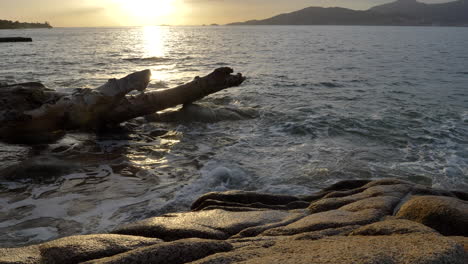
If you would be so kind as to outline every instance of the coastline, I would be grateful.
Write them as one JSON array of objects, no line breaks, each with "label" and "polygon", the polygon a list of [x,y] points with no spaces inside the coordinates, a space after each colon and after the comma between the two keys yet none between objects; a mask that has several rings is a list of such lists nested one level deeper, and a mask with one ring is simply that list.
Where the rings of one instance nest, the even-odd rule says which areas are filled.
[{"label": "coastline", "polygon": [[0,249],[0,263],[222,263],[382,263],[388,261],[395,263],[466,263],[468,256],[468,192],[439,190],[397,179],[381,179],[377,180],[348,180],[336,183],[316,193],[300,197],[240,191],[216,192],[203,195],[193,203],[191,212],[175,213],[152,218],[119,227],[108,234],[74,236],[40,244],[20,248]]}]

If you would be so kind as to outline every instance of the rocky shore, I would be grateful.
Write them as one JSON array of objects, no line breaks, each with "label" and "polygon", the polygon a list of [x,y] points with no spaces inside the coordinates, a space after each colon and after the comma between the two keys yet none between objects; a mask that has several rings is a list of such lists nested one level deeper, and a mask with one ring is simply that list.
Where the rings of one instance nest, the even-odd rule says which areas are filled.
[{"label": "rocky shore", "polygon": [[317,193],[302,197],[235,191],[204,194],[193,203],[191,212],[167,214],[120,227],[108,234],[83,235],[64,238],[29,247],[0,249],[0,263],[104,263],[108,264],[135,263],[195,263],[199,264],[258,263],[428,263],[468,263],[468,193],[435,189],[396,179],[356,180],[339,182]]}]

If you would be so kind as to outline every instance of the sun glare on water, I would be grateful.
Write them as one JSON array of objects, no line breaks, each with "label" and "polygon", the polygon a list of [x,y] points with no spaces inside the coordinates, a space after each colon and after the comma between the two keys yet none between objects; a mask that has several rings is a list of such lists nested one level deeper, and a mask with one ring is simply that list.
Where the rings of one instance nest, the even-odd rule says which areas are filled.
[{"label": "sun glare on water", "polygon": [[165,21],[173,21],[170,17],[176,10],[175,4],[176,0],[113,0],[118,3],[124,13],[125,12],[127,14],[135,21],[139,24],[149,25],[160,24],[165,24]]}]

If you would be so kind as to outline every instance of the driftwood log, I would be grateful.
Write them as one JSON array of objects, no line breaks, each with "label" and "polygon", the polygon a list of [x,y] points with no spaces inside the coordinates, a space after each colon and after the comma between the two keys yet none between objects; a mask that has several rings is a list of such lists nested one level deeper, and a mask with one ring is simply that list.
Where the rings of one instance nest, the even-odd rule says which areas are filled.
[{"label": "driftwood log", "polygon": [[[31,142],[52,139],[68,130],[75,130],[79,129],[94,130],[111,125],[115,125],[134,118],[147,115],[182,104],[189,104],[208,95],[227,88],[240,85],[246,78],[239,73],[235,76],[231,68],[224,67],[218,69],[203,77],[196,77],[193,81],[174,88],[158,91],[144,92],[150,81],[152,71],[146,70],[131,74],[121,79],[111,79],[105,84],[95,89],[76,89],[72,94],[64,94],[48,89],[40,83],[28,83],[0,86],[0,139],[6,141]],[[127,95],[134,90],[142,93],[135,95]]]}]

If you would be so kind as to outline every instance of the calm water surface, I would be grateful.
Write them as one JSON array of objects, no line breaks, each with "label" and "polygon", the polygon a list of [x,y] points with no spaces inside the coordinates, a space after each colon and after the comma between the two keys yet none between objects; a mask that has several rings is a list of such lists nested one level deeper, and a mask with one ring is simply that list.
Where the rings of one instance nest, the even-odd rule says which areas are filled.
[{"label": "calm water surface", "polygon": [[243,86],[223,91],[204,99],[203,103],[213,108],[229,107],[254,109],[258,115],[256,119],[213,123],[149,123],[141,121],[128,124],[132,132],[101,135],[71,133],[55,144],[39,146],[0,145],[0,228],[0,246],[19,246],[67,235],[109,231],[117,225],[164,213],[186,209],[196,197],[206,192],[236,189],[298,195],[307,194],[341,179],[397,177],[439,188],[468,190],[468,28],[411,27],[264,26],[260,27],[156,27],[134,28],[87,28],[40,30],[0,30],[0,36],[31,36],[33,43],[0,44],[0,82],[40,81],[51,88],[63,91],[102,85],[108,78],[121,77],[138,70],[151,69],[154,76],[149,89],[172,87],[223,66],[230,66],[250,77]]}]

